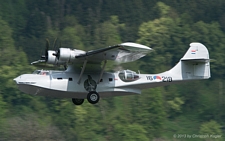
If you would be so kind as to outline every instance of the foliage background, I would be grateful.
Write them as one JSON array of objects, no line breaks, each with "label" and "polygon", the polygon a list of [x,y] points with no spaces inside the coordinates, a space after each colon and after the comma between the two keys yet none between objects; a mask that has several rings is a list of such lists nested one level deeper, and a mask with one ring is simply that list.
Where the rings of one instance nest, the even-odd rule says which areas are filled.
[{"label": "foliage background", "polygon": [[[153,0],[149,1],[141,0],[126,1],[116,0],[111,1],[101,0],[43,0],[39,1],[31,0],[0,0],[0,112],[0,140],[62,140],[75,141],[90,140],[103,141],[134,140],[145,141],[152,140],[156,141],[203,140],[223,140],[225,119],[225,101],[224,89],[225,49],[225,0],[214,1],[210,0],[187,1]],[[141,70],[142,73],[158,73],[173,67],[183,55],[191,42],[201,42],[209,48],[210,56],[214,60],[211,64],[211,79],[203,81],[196,81],[189,83],[145,90],[141,96],[118,97],[103,99],[96,105],[92,105],[86,102],[81,106],[74,106],[70,99],[59,99],[44,97],[37,97],[20,93],[12,79],[21,74],[31,72],[36,69],[28,63],[40,58],[45,46],[45,38],[49,38],[52,44],[57,36],[65,47],[76,48],[86,50],[95,49],[129,41],[144,44],[156,50],[142,59],[132,63],[124,64],[123,68],[136,71]],[[210,138],[174,138],[173,134],[192,135],[206,134],[223,135],[219,139]],[[113,65],[109,64],[106,69],[113,70]]]}]

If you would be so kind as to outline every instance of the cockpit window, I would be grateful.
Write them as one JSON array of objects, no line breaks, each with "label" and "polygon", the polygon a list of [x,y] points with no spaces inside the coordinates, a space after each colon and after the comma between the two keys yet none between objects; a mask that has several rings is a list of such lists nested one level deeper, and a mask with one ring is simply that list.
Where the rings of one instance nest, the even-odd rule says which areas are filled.
[{"label": "cockpit window", "polygon": [[49,75],[49,71],[41,70],[37,70],[33,72],[33,74],[44,75]]},{"label": "cockpit window", "polygon": [[39,74],[41,71],[40,70],[36,70],[32,73],[35,74]]},{"label": "cockpit window", "polygon": [[49,75],[49,72],[41,72],[40,75]]},{"label": "cockpit window", "polygon": [[135,72],[130,70],[124,70],[119,72],[119,77],[122,81],[127,82],[135,81],[135,80],[139,79],[139,75]]}]

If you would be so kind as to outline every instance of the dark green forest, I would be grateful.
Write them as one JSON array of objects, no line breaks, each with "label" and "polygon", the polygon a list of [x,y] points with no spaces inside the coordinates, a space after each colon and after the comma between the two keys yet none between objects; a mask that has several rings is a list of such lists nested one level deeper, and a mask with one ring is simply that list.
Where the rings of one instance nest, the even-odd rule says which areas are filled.
[{"label": "dark green forest", "polygon": [[[0,126],[0,140],[21,141],[29,140],[36,141],[84,141],[88,140],[99,141],[190,141],[224,141],[225,129],[225,83],[224,79],[225,73],[225,1],[221,0],[173,0],[148,0],[53,0],[0,0]],[[85,50],[97,49],[129,41],[147,45],[155,50],[140,60],[130,63],[122,64],[122,68],[145,73],[159,73],[167,70],[175,65],[188,49],[191,42],[201,42],[208,48],[211,60],[211,78],[208,80],[194,81],[182,84],[155,88],[145,90],[139,95],[101,99],[99,103],[95,105],[90,104],[86,101],[82,106],[75,106],[70,99],[59,99],[47,97],[41,97],[25,94],[19,91],[12,79],[19,75],[32,72],[37,69],[46,69],[29,65],[33,61],[38,60],[45,49],[45,38],[50,39],[51,47],[56,37],[60,41],[63,47],[75,48]],[[115,66],[113,63],[107,63],[107,70],[112,71]],[[197,135],[219,135],[218,139],[214,136],[205,137]]]}]

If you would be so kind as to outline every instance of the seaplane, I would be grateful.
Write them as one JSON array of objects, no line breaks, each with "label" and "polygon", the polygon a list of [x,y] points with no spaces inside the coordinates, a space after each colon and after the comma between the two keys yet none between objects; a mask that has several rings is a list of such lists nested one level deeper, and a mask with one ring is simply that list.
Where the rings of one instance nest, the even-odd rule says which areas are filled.
[{"label": "seaplane", "polygon": [[37,70],[30,74],[23,74],[15,78],[14,80],[22,92],[33,95],[61,98],[71,98],[73,103],[76,105],[81,105],[86,98],[89,103],[94,104],[98,103],[100,98],[140,94],[143,89],[169,85],[174,84],[178,84],[182,82],[193,80],[209,79],[211,77],[210,72],[210,64],[209,53],[207,49],[203,44],[195,42],[191,43],[185,54],[174,67],[167,71],[156,74],[145,74],[137,73],[134,71],[125,69],[114,72],[105,72],[106,65],[109,60],[119,63],[126,63],[135,61],[145,56],[153,50],[152,48],[137,43],[127,42],[95,50],[85,51],[77,49],[65,48],[60,47],[58,50],[49,50],[49,42],[47,39],[46,44],[45,55],[42,56],[40,60],[34,62],[30,64],[42,63],[65,66],[65,70]]}]

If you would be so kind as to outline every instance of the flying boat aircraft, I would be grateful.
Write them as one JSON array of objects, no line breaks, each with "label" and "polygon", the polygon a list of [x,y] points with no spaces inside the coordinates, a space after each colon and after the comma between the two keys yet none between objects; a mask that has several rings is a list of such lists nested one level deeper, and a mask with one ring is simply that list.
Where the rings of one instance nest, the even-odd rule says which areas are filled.
[{"label": "flying boat aircraft", "polygon": [[158,74],[142,74],[129,70],[122,70],[115,72],[105,72],[105,67],[108,60],[112,60],[119,63],[125,63],[135,61],[143,57],[154,49],[152,49],[144,45],[128,42],[115,45],[100,49],[88,51],[66,48],[59,48],[57,51],[49,50],[49,43],[47,40],[45,54],[41,59],[30,64],[42,63],[44,62],[48,64],[68,66],[63,70],[37,70],[30,74],[23,74],[14,79],[19,88],[22,92],[34,95],[64,98],[71,98],[73,103],[76,105],[81,105],[86,98],[89,103],[94,104],[98,103],[100,98],[140,94],[143,89],[180,83],[180,82],[184,81],[206,79],[210,79],[210,62],[208,50],[202,43],[191,43],[189,48],[186,53],[172,69]]}]

